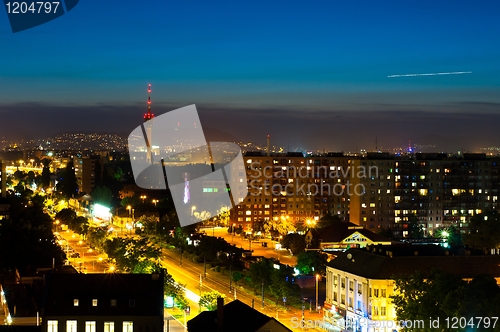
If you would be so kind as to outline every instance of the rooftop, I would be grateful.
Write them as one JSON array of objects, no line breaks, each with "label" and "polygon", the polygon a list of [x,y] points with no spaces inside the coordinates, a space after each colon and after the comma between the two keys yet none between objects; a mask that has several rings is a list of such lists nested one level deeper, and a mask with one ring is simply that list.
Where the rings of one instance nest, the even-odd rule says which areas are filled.
[{"label": "rooftop", "polygon": [[453,274],[463,278],[473,278],[477,275],[482,274],[486,274],[496,277],[500,277],[500,255],[482,256],[429,256],[415,255],[414,251],[412,256],[402,255],[398,256],[386,255],[377,254],[361,249],[351,249],[340,254],[328,264],[329,267],[371,279],[393,279],[394,277],[413,274],[418,271],[425,273],[435,270],[439,270]]}]

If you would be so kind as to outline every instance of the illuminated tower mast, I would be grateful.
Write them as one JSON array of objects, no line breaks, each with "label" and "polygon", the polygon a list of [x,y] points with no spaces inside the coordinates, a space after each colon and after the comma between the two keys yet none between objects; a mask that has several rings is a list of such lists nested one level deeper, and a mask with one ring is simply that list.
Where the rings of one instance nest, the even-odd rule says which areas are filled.
[{"label": "illuminated tower mast", "polygon": [[151,88],[151,84],[148,84],[148,110],[146,114],[144,116],[144,120],[145,124],[144,127],[146,132],[147,138],[146,137],[147,150],[146,161],[150,163],[152,162],[152,153],[151,149],[152,141],[152,124],[147,122],[155,117],[153,113],[151,113],[151,102],[150,98]]}]

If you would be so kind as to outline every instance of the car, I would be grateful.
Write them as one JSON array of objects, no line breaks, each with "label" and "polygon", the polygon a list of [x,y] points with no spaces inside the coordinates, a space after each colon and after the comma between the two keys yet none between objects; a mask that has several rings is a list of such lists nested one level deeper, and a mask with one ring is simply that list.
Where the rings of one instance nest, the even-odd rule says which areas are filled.
[{"label": "car", "polygon": [[71,254],[70,257],[73,258],[80,258],[80,257],[79,253],[75,252]]}]

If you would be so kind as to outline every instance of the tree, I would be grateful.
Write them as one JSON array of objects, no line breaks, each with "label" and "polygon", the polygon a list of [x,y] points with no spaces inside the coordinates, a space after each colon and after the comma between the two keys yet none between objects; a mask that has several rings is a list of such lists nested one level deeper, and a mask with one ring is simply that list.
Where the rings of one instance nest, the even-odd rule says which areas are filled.
[{"label": "tree", "polygon": [[43,164],[43,168],[41,176],[41,185],[44,189],[45,188],[49,187],[51,174],[49,166],[50,164],[50,160],[46,159],[45,158],[42,162]]},{"label": "tree", "polygon": [[207,220],[211,218],[211,216],[210,212],[203,210],[205,211],[198,212],[194,212],[193,214],[195,218],[201,222]]},{"label": "tree", "polygon": [[239,280],[241,280],[243,278],[243,274],[242,273],[238,271],[235,271],[233,272],[231,277],[233,281],[237,284]]},{"label": "tree", "polygon": [[107,228],[105,227],[91,227],[93,228],[89,228],[89,230],[87,233],[87,238],[89,243],[91,247],[96,248],[103,248],[106,239],[107,233]]},{"label": "tree", "polygon": [[137,206],[141,203],[140,199],[138,195],[133,195],[135,196],[125,197],[121,200],[121,206],[126,207],[130,206],[133,208]]},{"label": "tree", "polygon": [[53,225],[52,220],[49,215],[45,214],[41,206],[35,205],[26,207],[21,199],[15,197],[9,200],[11,207],[11,214],[9,219],[2,220],[0,224],[0,269],[5,271],[16,267],[20,269],[29,265],[34,266],[51,265],[54,258],[57,265],[62,263],[64,259],[64,254],[61,249],[56,243],[52,230]]},{"label": "tree", "polygon": [[185,285],[180,284],[176,282],[172,276],[168,273],[167,273],[166,269],[163,269],[164,273],[164,293],[166,296],[170,296],[174,298],[175,304],[178,308],[182,309],[186,308],[189,304],[185,296]]},{"label": "tree", "polygon": [[218,211],[219,219],[222,225],[229,225],[230,221],[230,207],[224,206]]},{"label": "tree", "polygon": [[283,236],[291,232],[294,232],[296,229],[291,219],[287,216],[283,216],[271,218],[265,221],[263,225],[264,230],[274,236],[279,236],[279,235]]},{"label": "tree", "polygon": [[312,251],[306,251],[298,254],[297,259],[297,268],[301,273],[305,274],[309,274],[313,272],[322,274],[325,272],[327,260],[327,255],[318,250]]},{"label": "tree", "polygon": [[273,271],[273,263],[271,260],[263,258],[263,259],[257,262],[251,264],[248,272],[248,276],[250,280],[250,283],[254,290],[255,291],[261,287],[262,283],[269,286],[269,281],[271,280],[271,276]]},{"label": "tree", "polygon": [[300,234],[295,233],[291,233],[286,235],[282,238],[281,243],[282,247],[286,248],[291,250],[293,255],[297,255],[305,250],[306,247],[305,236]]},{"label": "tree", "polygon": [[464,236],[464,240],[465,244],[474,249],[480,249],[486,252],[489,249],[498,248],[500,245],[500,214],[496,211],[491,211],[483,214],[479,214],[471,218],[469,229],[469,233]]},{"label": "tree", "polygon": [[104,246],[104,250],[110,259],[115,260],[118,268],[124,272],[143,273],[149,273],[158,270],[159,263],[161,255],[161,251],[159,247],[150,242],[148,238],[142,238],[138,239],[132,238],[113,238],[105,241]]},{"label": "tree", "polygon": [[[420,272],[413,275],[395,278],[395,285],[396,295],[390,296],[395,306],[398,321],[423,321],[425,325],[417,330],[432,332],[437,330],[428,324],[430,316],[434,320],[439,318],[439,331],[458,331],[446,323],[446,318],[457,317],[464,317],[467,323],[478,317],[496,317],[500,311],[500,288],[493,277],[484,275],[478,275],[469,284],[457,276],[439,271],[431,271],[427,276]],[[485,325],[477,326],[476,331],[500,331],[500,327],[498,324],[492,329],[493,323],[487,329]],[[401,331],[415,331],[415,327],[402,327]],[[459,330],[466,331],[470,324]]]},{"label": "tree", "polygon": [[112,198],[112,194],[111,190],[107,187],[102,185],[98,186],[96,186],[93,190],[91,195],[94,202],[100,204],[104,206],[108,206],[108,208],[111,204]]},{"label": "tree", "polygon": [[300,298],[300,287],[296,284],[292,283],[293,277],[293,268],[286,268],[285,266],[281,266],[280,269],[273,269],[271,273],[271,282],[269,286],[271,293],[276,299],[276,303],[284,298]]},{"label": "tree", "polygon": [[334,215],[328,214],[320,218],[320,219],[317,225],[318,228],[323,228],[331,225],[337,223],[342,222],[342,220],[338,215]]},{"label": "tree", "polygon": [[67,198],[71,198],[77,193],[78,189],[75,172],[72,158],[70,159],[67,164],[65,169],[61,173],[62,176],[57,186],[57,190],[62,192],[63,195]]},{"label": "tree", "polygon": [[142,230],[145,234],[152,235],[156,234],[158,226],[159,221],[158,217],[152,216],[148,216],[142,215],[138,220],[139,223],[143,226]]},{"label": "tree", "polygon": [[69,208],[64,208],[55,215],[55,219],[60,221],[61,223],[70,225],[77,216],[76,212],[73,209]]},{"label": "tree", "polygon": [[414,239],[420,239],[424,237],[424,233],[422,224],[419,222],[418,217],[414,215],[410,215],[408,218],[408,237]]},{"label": "tree", "polygon": [[227,252],[231,250],[231,245],[226,241],[222,238],[216,238],[209,236],[202,236],[199,243],[197,247],[198,252],[207,260],[205,261],[211,262],[215,261],[217,257],[219,252]]},{"label": "tree", "polygon": [[222,294],[217,291],[213,291],[211,292],[206,292],[202,294],[199,301],[199,305],[206,308],[207,310],[212,311],[217,309],[217,299],[220,298],[225,298],[225,294]]}]

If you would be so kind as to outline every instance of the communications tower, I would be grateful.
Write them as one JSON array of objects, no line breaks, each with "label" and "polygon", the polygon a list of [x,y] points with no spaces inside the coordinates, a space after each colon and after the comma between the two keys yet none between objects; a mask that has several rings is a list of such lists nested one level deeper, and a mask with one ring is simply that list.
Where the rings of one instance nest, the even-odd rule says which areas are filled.
[{"label": "communications tower", "polygon": [[144,114],[144,126],[147,138],[145,139],[147,146],[147,150],[146,161],[150,163],[152,162],[152,153],[151,149],[152,141],[152,123],[148,121],[154,118],[154,114],[152,113],[151,112],[151,101],[150,97],[151,91],[151,84],[148,84],[148,108],[147,113]]}]

